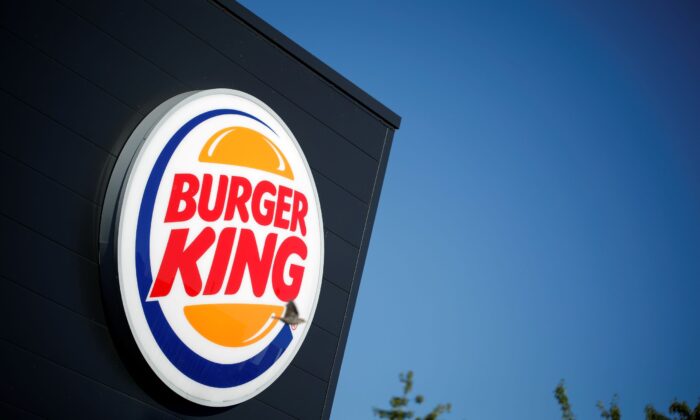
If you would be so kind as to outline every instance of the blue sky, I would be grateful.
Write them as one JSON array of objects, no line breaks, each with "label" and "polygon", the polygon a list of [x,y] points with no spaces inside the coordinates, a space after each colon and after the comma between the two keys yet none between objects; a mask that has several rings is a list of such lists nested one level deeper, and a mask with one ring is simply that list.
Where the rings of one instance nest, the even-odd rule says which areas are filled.
[{"label": "blue sky", "polygon": [[553,419],[560,416],[551,391],[565,377],[578,419],[597,418],[596,400],[608,401],[616,392],[626,418],[640,418],[647,402],[664,408],[676,397],[695,403],[700,395],[700,23],[700,10],[690,2],[533,1],[529,2],[321,2],[291,1],[247,2],[243,4],[403,117],[402,126],[395,137],[332,413],[335,419],[370,418],[372,406],[386,406],[389,396],[399,391],[398,372],[414,369],[417,391],[426,394],[428,405],[447,400],[453,404],[452,419]]}]

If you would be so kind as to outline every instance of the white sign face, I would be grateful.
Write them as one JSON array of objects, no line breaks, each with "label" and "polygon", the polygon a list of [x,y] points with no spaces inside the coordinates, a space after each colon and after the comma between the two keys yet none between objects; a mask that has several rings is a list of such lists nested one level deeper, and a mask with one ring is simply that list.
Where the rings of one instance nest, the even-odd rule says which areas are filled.
[{"label": "white sign face", "polygon": [[[149,365],[165,384],[186,399],[206,406],[227,406],[249,400],[274,382],[289,365],[302,343],[313,319],[321,285],[324,246],[322,216],[314,180],[301,148],[287,126],[272,110],[256,98],[235,90],[217,89],[194,93],[177,102],[162,118],[148,118],[141,124],[153,124],[131,164],[119,204],[116,251],[121,297],[131,331],[139,348]],[[300,320],[289,322],[290,306],[296,306]]]}]

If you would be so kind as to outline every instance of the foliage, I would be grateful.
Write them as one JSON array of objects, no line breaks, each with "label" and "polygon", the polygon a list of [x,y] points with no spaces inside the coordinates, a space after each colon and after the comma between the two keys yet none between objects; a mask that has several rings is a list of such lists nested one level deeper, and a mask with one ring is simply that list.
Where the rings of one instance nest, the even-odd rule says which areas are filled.
[{"label": "foliage", "polygon": [[645,410],[646,420],[700,420],[700,401],[693,410],[685,401],[679,401],[675,400],[669,407],[668,412],[674,416],[672,417],[668,417],[657,411],[652,405],[646,405]]},{"label": "foliage", "polygon": [[600,401],[598,401],[597,406],[601,413],[601,417],[607,420],[621,420],[621,411],[617,403],[618,398],[617,394],[615,394],[610,404],[610,408],[606,409],[605,405]]},{"label": "foliage", "polygon": [[[652,405],[647,405],[644,410],[645,414],[645,420],[700,420],[700,401],[693,410],[685,401],[679,401],[675,400],[669,407],[668,412],[674,417],[669,417],[656,410]],[[562,411],[562,420],[575,420],[564,385],[563,379],[557,386],[554,391],[555,397]],[[604,404],[600,401],[596,404],[601,413],[601,417],[607,420],[621,420],[621,410],[617,402],[618,396],[614,395],[609,408],[606,408]]]},{"label": "foliage", "polygon": [[563,380],[562,379],[555,389],[554,393],[556,399],[560,406],[562,413],[562,420],[575,420],[575,417],[572,411],[571,407],[566,391]]},{"label": "foliage", "polygon": [[414,419],[419,420],[436,420],[442,414],[451,410],[451,404],[439,404],[433,408],[430,412],[423,417],[414,417],[414,411],[408,408],[412,401],[420,406],[424,401],[424,397],[420,394],[415,396],[414,398],[410,398],[409,395],[413,388],[413,372],[409,370],[406,374],[402,373],[399,376],[400,381],[403,385],[403,392],[401,396],[394,396],[389,401],[391,408],[385,409],[374,408],[374,414],[379,417],[394,420]]}]

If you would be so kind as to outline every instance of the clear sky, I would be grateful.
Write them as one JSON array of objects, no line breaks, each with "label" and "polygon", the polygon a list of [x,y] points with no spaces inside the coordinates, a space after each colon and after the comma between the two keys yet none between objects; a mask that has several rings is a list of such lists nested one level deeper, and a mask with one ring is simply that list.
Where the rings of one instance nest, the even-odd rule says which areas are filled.
[{"label": "clear sky", "polygon": [[372,406],[386,406],[389,396],[399,391],[398,372],[414,369],[417,390],[427,395],[427,404],[451,401],[454,419],[556,419],[559,415],[552,389],[564,377],[578,419],[597,418],[596,400],[608,401],[617,392],[625,418],[641,418],[647,402],[665,409],[675,396],[696,403],[700,394],[700,15],[698,2],[628,1],[437,2],[381,1],[245,1],[250,9],[403,117],[391,154],[332,413],[334,419],[370,418]]}]

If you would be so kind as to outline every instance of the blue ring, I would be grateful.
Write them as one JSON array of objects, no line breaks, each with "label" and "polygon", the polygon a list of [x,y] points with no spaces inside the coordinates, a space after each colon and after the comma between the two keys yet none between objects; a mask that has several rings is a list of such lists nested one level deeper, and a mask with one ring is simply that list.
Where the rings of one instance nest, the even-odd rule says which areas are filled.
[{"label": "blue ring", "polygon": [[153,210],[157,193],[165,170],[174,152],[185,137],[197,126],[208,119],[225,114],[239,115],[253,119],[271,130],[269,126],[259,119],[242,111],[227,109],[218,109],[203,113],[193,118],[181,127],[169,140],[156,160],[146,185],[139,213],[136,236],[136,270],[139,293],[143,310],[150,329],[162,352],[178,370],[193,380],[204,385],[219,388],[229,388],[244,384],[258,377],[272,366],[281,356],[292,341],[292,333],[289,326],[285,325],[275,338],[267,347],[251,358],[240,363],[222,364],[210,361],[197,354],[181,341],[166,319],[158,301],[147,301],[147,297],[153,281],[150,265],[150,235]]}]

